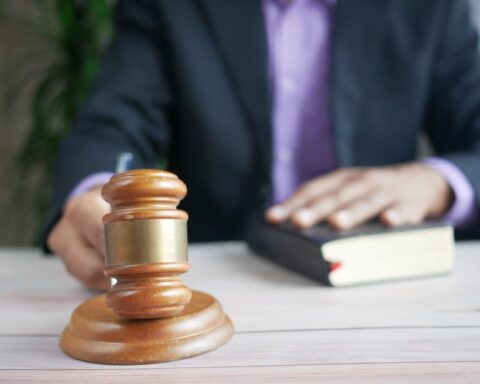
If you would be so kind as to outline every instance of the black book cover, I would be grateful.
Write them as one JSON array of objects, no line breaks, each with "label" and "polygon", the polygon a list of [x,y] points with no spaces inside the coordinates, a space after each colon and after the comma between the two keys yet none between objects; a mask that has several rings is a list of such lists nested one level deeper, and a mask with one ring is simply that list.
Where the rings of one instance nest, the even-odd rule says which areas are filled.
[{"label": "black book cover", "polygon": [[257,216],[250,221],[246,233],[246,240],[249,246],[257,255],[272,261],[286,268],[311,278],[327,286],[332,286],[329,277],[330,272],[339,266],[326,261],[322,253],[322,245],[332,241],[361,236],[375,235],[394,232],[415,231],[421,229],[444,227],[449,227],[449,224],[429,222],[413,226],[404,226],[397,228],[387,228],[379,222],[371,222],[354,229],[345,231],[338,231],[325,224],[304,230],[299,229],[288,223],[276,225],[271,224]]}]

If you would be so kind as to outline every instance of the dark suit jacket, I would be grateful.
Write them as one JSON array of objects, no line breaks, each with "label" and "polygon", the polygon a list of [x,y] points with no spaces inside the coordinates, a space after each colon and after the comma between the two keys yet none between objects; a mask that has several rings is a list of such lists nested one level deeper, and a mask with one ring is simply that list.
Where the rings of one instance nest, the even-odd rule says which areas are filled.
[{"label": "dark suit jacket", "polygon": [[[96,172],[114,169],[117,154],[128,150],[135,155],[134,167],[155,167],[159,157],[167,157],[169,168],[183,179],[189,188],[189,194],[182,205],[190,214],[189,239],[196,241],[242,238],[246,216],[262,207],[269,192],[271,163],[271,101],[268,80],[267,46],[261,0],[120,0],[116,10],[116,33],[112,44],[105,56],[99,76],[71,131],[62,146],[55,171],[52,224],[59,215],[66,196],[83,177]],[[458,165],[469,179],[480,201],[480,64],[477,46],[477,34],[469,19],[467,2],[462,0],[339,0],[335,15],[332,60],[332,109],[338,166],[374,166],[405,162],[415,159],[417,138],[422,130],[428,134],[438,154]]]}]

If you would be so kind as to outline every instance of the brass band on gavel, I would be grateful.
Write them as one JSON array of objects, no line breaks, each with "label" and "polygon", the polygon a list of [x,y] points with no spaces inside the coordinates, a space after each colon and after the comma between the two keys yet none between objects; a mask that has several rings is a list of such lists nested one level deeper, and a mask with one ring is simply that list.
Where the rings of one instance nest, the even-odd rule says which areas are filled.
[{"label": "brass band on gavel", "polygon": [[106,253],[106,266],[121,265],[129,265],[153,263],[167,263],[188,262],[188,253],[187,224],[186,220],[170,219],[147,219],[145,220],[135,220],[112,222],[105,224]]},{"label": "brass band on gavel", "polygon": [[132,170],[124,173],[114,175],[109,182],[103,187],[102,194],[105,200],[110,203],[112,209],[110,213],[104,216],[106,252],[105,274],[116,281],[106,296],[106,304],[117,314],[128,319],[147,319],[171,317],[181,312],[191,299],[191,290],[180,281],[179,276],[189,270],[187,251],[188,244],[187,233],[187,213],[177,208],[179,201],[185,197],[187,189],[184,183],[175,175],[167,171],[159,170]]}]

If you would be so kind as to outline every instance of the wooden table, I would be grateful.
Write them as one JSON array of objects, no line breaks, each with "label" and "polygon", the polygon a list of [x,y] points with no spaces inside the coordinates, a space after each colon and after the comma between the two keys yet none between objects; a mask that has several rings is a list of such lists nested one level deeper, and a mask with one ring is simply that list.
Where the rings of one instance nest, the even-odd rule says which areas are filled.
[{"label": "wooden table", "polygon": [[209,354],[177,362],[143,366],[107,366],[76,361],[64,355],[58,347],[58,338],[75,306],[93,294],[85,290],[67,274],[58,258],[44,258],[36,249],[0,248],[0,382],[71,383],[125,383],[148,382],[167,383],[258,382],[281,383],[287,382],[372,383],[412,382],[417,383],[480,383],[480,241],[458,244],[456,269],[453,275],[429,279],[341,289],[326,288],[251,255],[244,245],[239,243],[224,243],[191,246],[190,255],[192,269],[184,279],[191,287],[207,291],[218,298],[234,322],[237,331],[232,341],[220,349]]}]

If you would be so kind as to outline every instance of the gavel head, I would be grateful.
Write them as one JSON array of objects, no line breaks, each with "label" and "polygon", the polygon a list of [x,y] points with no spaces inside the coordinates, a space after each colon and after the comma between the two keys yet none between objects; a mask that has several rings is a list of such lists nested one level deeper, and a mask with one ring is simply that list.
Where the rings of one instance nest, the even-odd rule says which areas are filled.
[{"label": "gavel head", "polygon": [[187,251],[188,245],[186,224],[188,216],[185,212],[177,209],[178,202],[185,197],[187,189],[184,183],[174,174],[163,170],[132,170],[113,176],[102,190],[102,196],[111,206],[111,213],[104,216],[106,247],[105,274],[117,280],[105,297],[107,304],[116,314],[129,319],[146,319],[170,317],[180,312],[191,299],[191,290],[179,280],[178,276],[189,269]]}]

